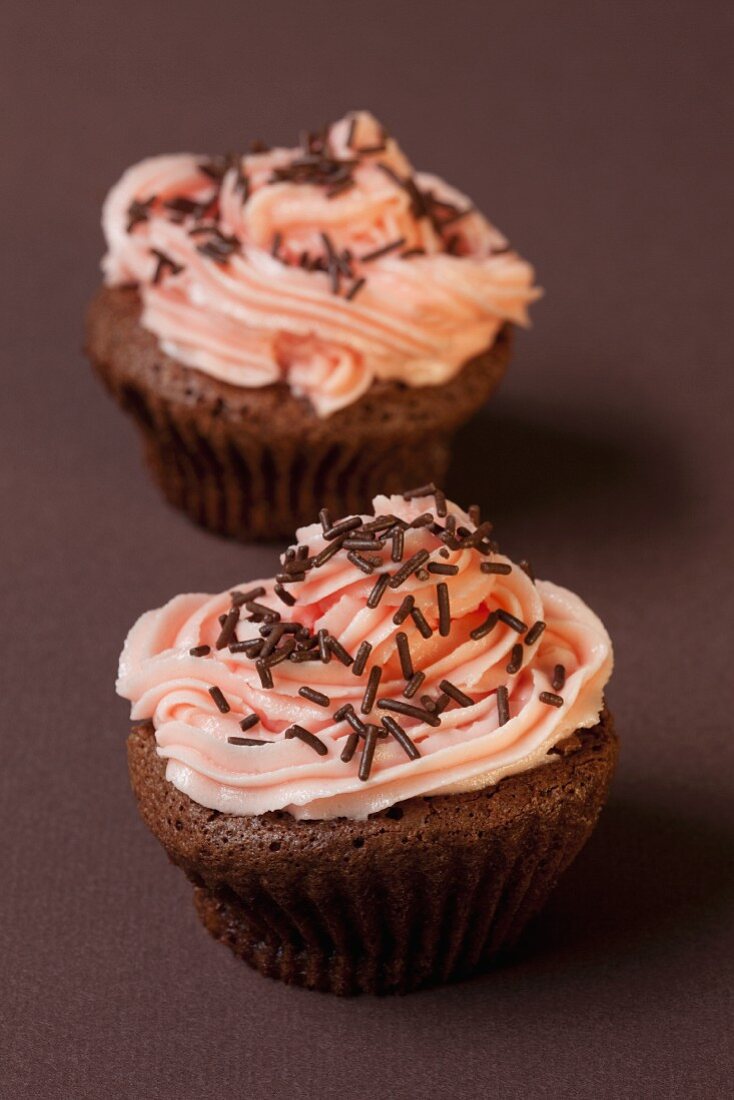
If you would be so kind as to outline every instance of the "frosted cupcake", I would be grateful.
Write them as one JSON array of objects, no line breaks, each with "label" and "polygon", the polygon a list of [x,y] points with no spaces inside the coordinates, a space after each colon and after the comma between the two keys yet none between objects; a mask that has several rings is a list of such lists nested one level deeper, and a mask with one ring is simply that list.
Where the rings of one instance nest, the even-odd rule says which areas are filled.
[{"label": "frosted cupcake", "polygon": [[549,582],[535,581],[496,549],[487,524],[448,503],[441,496],[375,498],[374,514],[304,527],[273,579],[247,583],[218,595],[186,594],[141,617],[128,636],[121,659],[118,691],[132,702],[133,729],[128,742],[131,779],[144,821],[195,886],[197,910],[209,931],[265,975],[335,993],[406,991],[472,973],[511,947],[591,833],[603,803],[616,758],[616,740],[603,692],[613,665],[610,641],[600,621],[576,595]]},{"label": "frosted cupcake", "polygon": [[397,144],[371,115],[359,112],[303,139],[299,148],[256,148],[249,155],[214,159],[185,154],[150,158],[129,169],[108,195],[102,218],[108,250],[103,262],[105,285],[92,302],[87,321],[87,352],[106,386],[139,426],[150,470],[168,499],[204,526],[245,540],[290,534],[324,503],[337,514],[364,509],[376,492],[444,477],[452,435],[488,398],[508,364],[512,326],[526,324],[528,304],[538,296],[531,269],[465,196],[435,176],[415,172]]}]

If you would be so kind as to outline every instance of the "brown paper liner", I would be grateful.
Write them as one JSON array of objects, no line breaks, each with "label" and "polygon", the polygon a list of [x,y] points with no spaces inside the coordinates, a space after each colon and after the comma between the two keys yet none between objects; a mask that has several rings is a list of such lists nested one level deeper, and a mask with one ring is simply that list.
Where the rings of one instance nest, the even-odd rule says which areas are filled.
[{"label": "brown paper liner", "polygon": [[198,807],[165,780],[150,724],[134,729],[129,741],[131,777],[144,819],[194,884],[196,909],[208,932],[263,974],[286,982],[342,995],[402,993],[460,978],[485,968],[515,944],[530,919],[541,909],[560,876],[590,836],[603,804],[616,759],[616,738],[607,711],[596,728],[578,732],[578,746],[547,765],[505,780],[493,789],[468,794],[412,799],[365,821],[298,822],[286,814],[267,814],[257,818],[235,818]]},{"label": "brown paper liner", "polygon": [[504,328],[490,350],[465,365],[457,377],[442,386],[415,388],[392,382],[377,382],[356,402],[326,419],[318,417],[307,401],[296,398],[284,383],[257,390],[228,385],[187,367],[162,352],[153,336],[139,325],[140,302],[134,290],[103,289],[91,304],[87,326],[87,351],[104,384],[135,423],[142,438],[147,466],[166,499],[197,523],[216,532],[245,541],[293,536],[297,527],[313,522],[320,508],[326,506],[334,516],[367,511],[373,496],[445,479],[453,434],[482,405],[502,377],[510,352],[510,328]]}]

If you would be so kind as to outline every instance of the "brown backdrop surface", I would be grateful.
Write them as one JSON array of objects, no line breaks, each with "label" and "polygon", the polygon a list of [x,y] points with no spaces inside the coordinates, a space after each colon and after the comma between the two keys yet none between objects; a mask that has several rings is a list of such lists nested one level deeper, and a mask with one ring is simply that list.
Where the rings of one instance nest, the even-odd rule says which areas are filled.
[{"label": "brown backdrop surface", "polygon": [[[731,654],[724,641],[731,621],[731,349],[725,341],[732,285],[727,223],[730,204],[730,8],[725,3],[371,3],[82,3],[9,5],[0,47],[3,117],[1,456],[3,635],[0,747],[2,1097],[370,1097],[717,1097],[730,1085],[732,799]],[[130,428],[94,382],[80,352],[82,310],[97,281],[98,210],[106,189],[129,162],[158,151],[220,151],[243,146],[253,135],[281,141],[352,106],[370,105],[402,140],[417,164],[444,174],[476,199],[532,260],[547,291],[500,394],[463,440],[450,487],[462,501],[481,500],[510,553],[531,555],[539,573],[577,588],[604,617],[617,644],[618,664],[610,695],[624,744],[619,774],[600,828],[513,964],[470,983],[400,1000],[339,1001],[270,984],[238,963],[199,928],[187,885],[137,819],[124,767],[125,705],[112,694],[115,664],[124,633],[138,613],[185,589],[214,590],[273,571],[276,547],[240,548],[202,533],[162,505],[142,471]]]}]

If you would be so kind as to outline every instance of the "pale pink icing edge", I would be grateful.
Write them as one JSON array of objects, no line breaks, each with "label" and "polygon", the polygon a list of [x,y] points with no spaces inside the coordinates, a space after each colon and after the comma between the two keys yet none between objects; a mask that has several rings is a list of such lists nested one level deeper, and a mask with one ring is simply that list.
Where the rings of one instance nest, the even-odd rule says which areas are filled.
[{"label": "pale pink icing edge", "polygon": [[[392,140],[385,153],[358,167],[358,185],[339,199],[327,200],[318,188],[285,183],[261,185],[243,207],[232,170],[224,180],[221,195],[221,225],[245,244],[244,252],[222,267],[201,256],[187,227],[156,216],[126,232],[127,211],[133,200],[143,201],[152,194],[205,198],[212,187],[196,168],[203,158],[187,154],[150,158],[127,170],[104,202],[103,226],[109,249],[102,265],[108,285],[137,282],[143,301],[142,324],[157,336],[164,350],[187,365],[235,385],[258,387],[285,379],[297,395],[307,397],[320,416],[327,416],[358,399],[376,379],[393,379],[415,386],[436,386],[451,380],[466,362],[492,345],[503,323],[527,324],[527,305],[539,296],[532,268],[513,252],[498,252],[507,240],[475,210],[458,223],[467,252],[459,257],[444,253],[426,219],[416,222],[409,213],[409,199],[376,168],[377,159],[404,173],[411,167]],[[428,254],[403,261],[394,253],[370,264],[366,286],[353,301],[332,293],[328,274],[283,264],[269,254],[276,232],[298,247],[315,247],[325,226],[340,246],[350,246],[357,256],[401,234],[408,245],[424,247]],[[270,171],[292,155],[292,150],[278,149],[244,160],[255,181],[267,181]],[[419,184],[444,199],[467,208],[470,200],[435,176],[416,174]],[[152,285],[157,262],[150,249],[164,253],[183,267],[180,274]],[[379,125],[364,111],[359,122],[367,137]],[[332,126],[337,148],[343,146],[346,119]]]},{"label": "pale pink icing edge", "polygon": [[[414,796],[467,791],[494,785],[499,779],[549,762],[548,750],[575,730],[597,723],[613,661],[611,643],[601,621],[576,595],[547,581],[533,585],[520,569],[514,569],[510,578],[491,579],[491,600],[526,618],[541,617],[548,623],[544,637],[510,690],[514,714],[505,726],[498,727],[493,692],[478,690],[477,684],[513,680],[502,672],[516,636],[497,634],[466,657],[461,646],[440,652],[428,672],[447,676],[479,700],[471,721],[467,710],[446,712],[447,728],[435,732],[427,727],[410,728],[411,736],[421,735],[422,758],[409,762],[393,745],[378,744],[374,773],[365,784],[357,780],[356,760],[350,768],[338,760],[345,731],[332,724],[318,731],[330,751],[320,758],[298,741],[278,741],[263,748],[243,749],[226,744],[226,736],[239,732],[235,719],[255,709],[278,730],[295,720],[314,729],[325,713],[294,694],[300,682],[328,691],[334,706],[348,698],[359,699],[364,687],[339,665],[314,668],[314,678],[296,665],[274,694],[262,691],[252,671],[225,653],[205,662],[188,657],[188,648],[212,637],[217,615],[227,604],[228,596],[185,595],[142,617],[129,633],[121,659],[118,691],[133,702],[132,718],[154,720],[159,753],[167,759],[166,778],[199,804],[228,813],[249,815],[284,809],[297,818],[364,817]],[[361,638],[358,614],[360,582],[336,567],[319,571],[316,589],[306,581],[298,598],[317,610],[336,593],[339,597],[321,622],[346,621],[343,637],[353,651]],[[571,654],[563,706],[559,711],[537,701],[540,690],[551,690],[549,671],[559,653]],[[234,715],[220,716],[207,693],[212,681],[243,703]],[[481,591],[472,594],[468,573],[454,597],[457,608],[469,588],[468,608]],[[319,546],[319,529],[305,528],[300,541]],[[379,639],[386,623],[373,623],[371,638]],[[400,507],[400,498],[389,498],[390,510]],[[388,624],[386,637],[391,645],[395,628]],[[420,599],[430,613],[425,592]]]}]

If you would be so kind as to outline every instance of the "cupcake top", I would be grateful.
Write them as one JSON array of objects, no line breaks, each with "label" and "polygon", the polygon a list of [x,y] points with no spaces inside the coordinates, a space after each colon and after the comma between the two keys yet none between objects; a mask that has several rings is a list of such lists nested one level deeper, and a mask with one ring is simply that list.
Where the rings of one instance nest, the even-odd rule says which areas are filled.
[{"label": "cupcake top", "polygon": [[117,691],[132,702],[132,719],[153,721],[158,753],[167,760],[166,778],[200,805],[242,816],[283,809],[297,818],[362,818],[416,795],[444,794],[481,788],[553,759],[548,753],[574,731],[597,723],[612,665],[611,642],[601,622],[576,595],[549,582],[534,581],[526,570],[499,553],[489,523],[448,503],[441,492],[427,486],[411,494],[374,499],[374,515],[334,520],[322,512],[321,523],[300,529],[275,578],[249,584],[218,595],[187,594],[143,615],[130,631],[121,656]]},{"label": "cupcake top", "polygon": [[451,379],[469,359],[490,347],[504,322],[527,323],[526,306],[540,294],[533,286],[533,272],[466,197],[435,176],[415,172],[397,144],[369,113],[355,111],[317,134],[306,134],[297,148],[268,148],[256,143],[248,155],[213,159],[187,154],[150,157],[126,171],[104,202],[103,223],[108,249],[102,265],[107,285],[137,285],[142,299],[142,325],[157,336],[163,349],[181,362],[234,385],[256,387],[284,381],[323,417],[357,400],[375,379],[392,379],[414,386],[436,385]]}]

